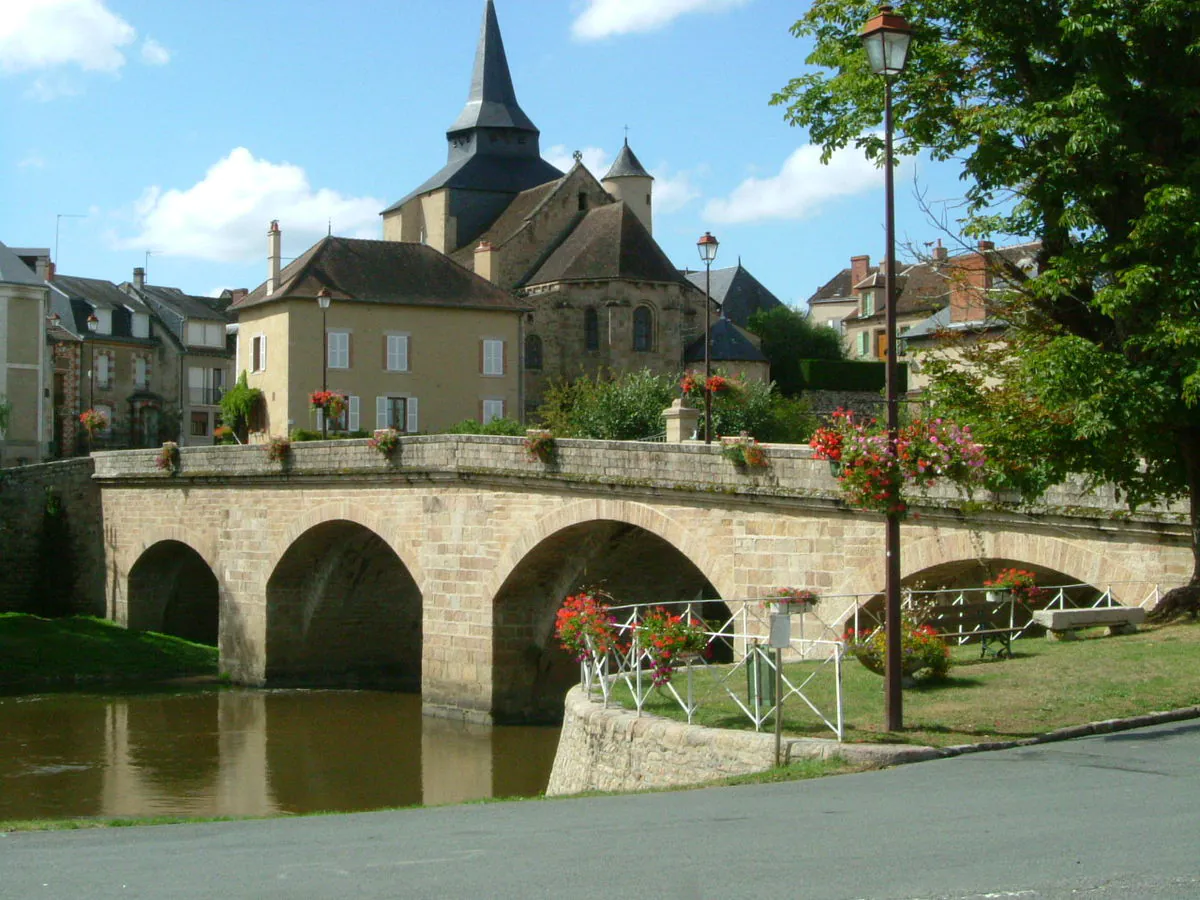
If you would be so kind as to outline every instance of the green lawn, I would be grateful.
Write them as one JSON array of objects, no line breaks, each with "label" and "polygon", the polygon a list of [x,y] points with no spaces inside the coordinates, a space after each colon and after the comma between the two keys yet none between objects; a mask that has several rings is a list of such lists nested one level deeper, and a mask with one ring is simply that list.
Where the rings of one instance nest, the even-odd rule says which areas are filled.
[{"label": "green lawn", "polygon": [[[1200,621],[1146,628],[1136,635],[1109,637],[1101,630],[1087,633],[1084,640],[1056,643],[1040,637],[1014,641],[1014,659],[982,661],[976,644],[953,648],[954,664],[946,681],[904,690],[904,732],[895,734],[884,731],[882,680],[849,657],[843,667],[845,739],[852,742],[895,742],[939,746],[1023,738],[1070,726],[1200,704]],[[694,692],[701,705],[693,721],[698,724],[728,728],[753,727],[708,672],[696,672]],[[785,701],[784,732],[796,736],[832,737],[832,732],[796,697]],[[825,666],[804,692],[832,719],[834,691],[831,666]],[[682,720],[687,719],[674,700],[658,694],[645,704],[645,711]],[[785,674],[796,685],[816,664],[785,665]],[[745,699],[746,675],[739,671],[728,682]],[[629,694],[618,689],[617,698],[633,709]],[[684,694],[683,672],[676,673],[677,689]]]},{"label": "green lawn", "polygon": [[216,676],[218,669],[218,649],[159,634],[129,631],[104,620],[88,617],[45,619],[23,614],[0,614],[0,689],[12,691],[93,683],[147,682],[185,676]]}]

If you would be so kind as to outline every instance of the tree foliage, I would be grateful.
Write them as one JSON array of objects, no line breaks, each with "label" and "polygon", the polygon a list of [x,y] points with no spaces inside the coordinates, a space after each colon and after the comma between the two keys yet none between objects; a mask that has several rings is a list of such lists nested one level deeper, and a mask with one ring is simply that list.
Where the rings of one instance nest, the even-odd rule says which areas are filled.
[{"label": "tree foliage", "polygon": [[0,394],[0,434],[4,433],[8,430],[11,414],[11,405],[6,399],[4,395]]},{"label": "tree foliage", "polygon": [[220,403],[222,423],[232,427],[241,440],[245,442],[248,425],[263,400],[262,390],[249,387],[247,373],[243,371],[234,386],[222,396]]},{"label": "tree foliage", "polygon": [[[624,373],[614,378],[584,376],[572,382],[557,382],[547,391],[538,415],[543,424],[557,436],[612,440],[641,440],[664,431],[663,413],[680,394],[680,377],[673,375],[659,375],[643,370]],[[803,400],[781,397],[773,385],[747,380],[734,390],[713,395],[713,431],[719,435],[735,435],[744,431],[765,442],[798,443],[807,441],[815,427],[815,420]]]},{"label": "tree foliage", "polygon": [[752,314],[747,328],[762,339],[761,349],[771,364],[771,376],[781,393],[788,396],[796,396],[802,393],[805,383],[799,366],[803,359],[818,359],[841,360],[845,355],[841,335],[831,328],[815,324],[808,316],[788,307],[781,306],[766,310],[759,310]]},{"label": "tree foliage", "polygon": [[[1200,595],[1200,6],[1192,0],[992,0],[910,0],[901,10],[916,29],[909,66],[895,84],[898,151],[961,160],[967,187],[962,228],[967,235],[1018,234],[1041,239],[1037,274],[1001,301],[996,311],[1011,324],[1007,348],[975,347],[967,366],[938,367],[931,396],[947,413],[971,423],[999,465],[994,479],[1033,494],[1073,470],[1118,484],[1133,504],[1187,494],[1191,500],[1195,596]],[[793,124],[804,126],[827,155],[852,143],[879,157],[883,80],[870,73],[857,33],[875,7],[865,0],[816,0],[793,33],[816,40],[808,62],[819,68],[794,80],[773,98]]]}]

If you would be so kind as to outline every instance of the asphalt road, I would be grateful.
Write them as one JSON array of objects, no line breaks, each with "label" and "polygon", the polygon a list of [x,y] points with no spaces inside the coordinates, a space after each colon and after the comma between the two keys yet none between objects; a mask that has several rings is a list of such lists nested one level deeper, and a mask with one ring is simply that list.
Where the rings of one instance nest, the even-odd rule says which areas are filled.
[{"label": "asphalt road", "polygon": [[657,794],[514,803],[267,821],[0,835],[0,898],[426,898],[726,898],[759,897],[932,900],[936,898],[1200,898],[1200,722],[1186,722],[1017,750],[985,753],[818,781]]}]

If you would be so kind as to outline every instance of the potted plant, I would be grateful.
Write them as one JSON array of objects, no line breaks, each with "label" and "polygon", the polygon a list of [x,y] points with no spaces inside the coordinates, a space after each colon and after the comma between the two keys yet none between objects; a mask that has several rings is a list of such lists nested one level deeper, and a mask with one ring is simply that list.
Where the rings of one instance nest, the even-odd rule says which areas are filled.
[{"label": "potted plant", "polygon": [[675,669],[687,657],[705,652],[708,646],[709,638],[700,621],[691,616],[673,615],[664,608],[657,607],[644,614],[635,631],[641,651],[649,656],[653,670],[653,682],[655,686],[664,686],[670,683]]},{"label": "potted plant", "polygon": [[555,634],[563,649],[570,653],[578,662],[585,662],[608,653],[617,647],[615,621],[609,611],[609,606],[599,595],[584,591],[577,594],[566,597],[556,615]]},{"label": "potted plant", "polygon": [[819,594],[811,590],[793,587],[778,587],[773,589],[771,595],[763,601],[764,603],[775,606],[777,612],[788,615],[797,613],[801,614],[810,610],[819,600]]},{"label": "potted plant", "polygon": [[739,436],[731,438],[722,438],[721,455],[732,462],[740,469],[751,468],[766,468],[769,464],[765,451],[757,441],[746,432],[742,432]]},{"label": "potted plant", "polygon": [[179,470],[180,464],[180,454],[177,442],[164,442],[156,459],[156,465],[158,469],[167,471],[168,474],[174,474]]},{"label": "potted plant", "polygon": [[[903,616],[901,622],[901,676],[911,684],[918,677],[929,679],[941,679],[947,675],[951,662],[948,645],[931,625],[917,625],[909,616]],[[843,639],[847,649],[866,669],[882,677],[886,670],[886,631],[882,628],[855,631],[851,629],[846,632]]]},{"label": "potted plant", "polygon": [[1036,576],[1030,571],[1010,567],[1002,570],[992,579],[984,581],[984,586],[987,590],[987,602],[1004,602],[1009,599],[1028,604],[1034,603],[1041,599],[1044,591],[1036,586]]},{"label": "potted plant", "polygon": [[289,458],[291,446],[291,442],[287,437],[279,436],[269,436],[265,444],[266,454],[269,461],[285,464]]},{"label": "potted plant", "polygon": [[400,433],[397,429],[389,427],[375,430],[372,437],[368,439],[367,444],[371,449],[375,450],[388,459],[399,445]]},{"label": "potted plant", "polygon": [[553,463],[557,455],[557,448],[555,439],[550,431],[546,429],[527,429],[524,441],[524,446],[528,457],[532,460],[537,460],[546,464]]},{"label": "potted plant", "polygon": [[94,439],[97,433],[104,431],[108,428],[108,420],[105,414],[93,408],[89,408],[80,414],[79,419],[81,425],[87,433],[89,440]]}]

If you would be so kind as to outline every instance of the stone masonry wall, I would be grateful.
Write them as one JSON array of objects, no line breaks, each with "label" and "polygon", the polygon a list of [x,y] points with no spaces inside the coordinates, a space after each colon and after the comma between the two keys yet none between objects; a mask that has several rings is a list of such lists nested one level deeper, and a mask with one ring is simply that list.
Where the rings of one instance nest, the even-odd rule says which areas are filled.
[{"label": "stone masonry wall", "polygon": [[[765,771],[774,766],[774,734],[702,727],[616,708],[607,708],[589,700],[578,686],[568,693],[562,730],[546,795],[558,796],[590,791],[627,791],[695,785],[734,776]],[[804,758],[840,757],[855,764],[896,763],[938,757],[939,751],[916,746],[897,751],[890,747],[859,744],[840,744],[835,740],[785,739],[781,749],[784,764]]]},{"label": "stone masonry wall", "polygon": [[[90,457],[3,470],[0,474],[0,558],[4,563],[4,578],[0,580],[0,611],[45,612],[43,601],[75,613],[104,614],[104,551],[100,488],[92,479],[93,463]],[[53,524],[47,534],[48,504],[54,502],[61,510],[60,522],[65,524],[69,545],[44,546],[47,536],[54,538]],[[39,586],[45,587],[47,580],[62,585],[68,596],[48,598],[38,596]]]}]

